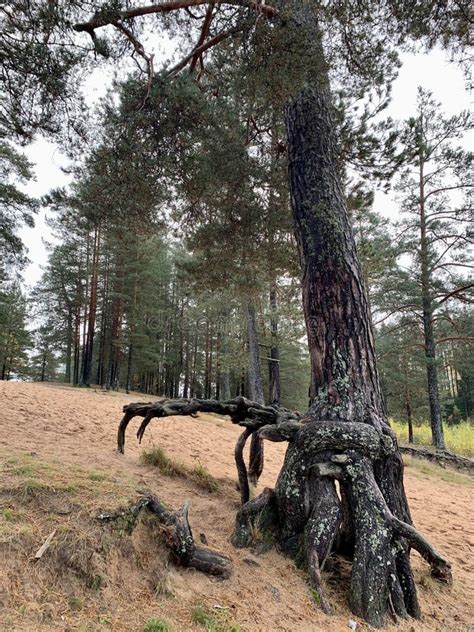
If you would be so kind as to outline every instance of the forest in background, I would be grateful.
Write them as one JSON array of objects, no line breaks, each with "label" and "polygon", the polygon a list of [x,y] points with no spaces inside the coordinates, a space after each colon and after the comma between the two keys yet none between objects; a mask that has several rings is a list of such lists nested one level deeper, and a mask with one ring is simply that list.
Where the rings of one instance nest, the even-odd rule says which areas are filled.
[{"label": "forest in background", "polygon": [[[74,180],[69,188],[52,191],[43,200],[32,199],[23,192],[33,170],[15,143],[2,140],[0,339],[0,379],[28,379],[142,392],[153,396],[223,398],[240,395],[305,411],[308,403],[308,359],[296,247],[289,207],[285,135],[279,111],[258,104],[248,66],[233,68],[218,51],[198,84],[190,77],[179,75],[172,84],[155,82],[143,103],[140,79],[131,74],[100,103],[87,131],[87,142],[72,149]],[[341,160],[352,224],[369,294],[376,337],[378,365],[388,414],[411,423],[425,422],[434,414],[451,424],[473,417],[474,393],[472,287],[470,171],[473,156],[461,146],[471,124],[467,113],[445,118],[430,94],[420,89],[417,108],[404,122],[380,118],[389,96],[381,93],[378,104],[365,104],[363,114],[355,114],[359,96],[341,89],[336,93]],[[29,293],[23,292],[21,278],[28,256],[16,232],[22,224],[32,224],[39,208],[45,208],[54,238],[41,280]],[[396,188],[401,219],[390,225],[373,206],[374,177],[377,185]],[[218,86],[220,99],[210,99],[214,71],[224,72],[228,80]]]}]

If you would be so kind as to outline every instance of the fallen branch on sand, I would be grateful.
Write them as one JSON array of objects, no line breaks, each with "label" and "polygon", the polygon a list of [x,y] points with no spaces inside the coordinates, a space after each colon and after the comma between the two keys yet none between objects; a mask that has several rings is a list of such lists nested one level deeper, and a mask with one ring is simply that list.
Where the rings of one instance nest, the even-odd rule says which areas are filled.
[{"label": "fallen branch on sand", "polygon": [[196,546],[189,522],[189,503],[185,502],[183,506],[174,513],[170,512],[157,496],[150,494],[144,496],[128,508],[109,513],[105,512],[98,516],[98,520],[105,521],[125,520],[130,531],[134,528],[142,511],[146,509],[154,515],[162,526],[165,534],[165,544],[171,552],[172,559],[178,565],[195,569],[205,573],[226,579],[230,577],[232,569],[230,560],[222,555],[207,548]]}]

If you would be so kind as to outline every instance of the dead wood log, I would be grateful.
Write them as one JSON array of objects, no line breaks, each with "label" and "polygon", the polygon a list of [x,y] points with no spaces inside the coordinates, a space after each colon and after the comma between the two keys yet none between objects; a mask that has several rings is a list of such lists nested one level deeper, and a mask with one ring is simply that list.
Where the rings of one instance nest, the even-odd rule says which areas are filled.
[{"label": "dead wood log", "polygon": [[474,474],[474,460],[453,453],[446,450],[438,450],[404,445],[399,447],[402,454],[408,454],[416,458],[424,459],[438,464],[443,467],[448,466],[465,472],[470,475]]},{"label": "dead wood log", "polygon": [[127,509],[113,512],[106,512],[99,514],[98,519],[102,521],[113,521],[119,519],[125,519],[130,532],[134,528],[141,512],[146,509],[156,517],[163,529],[166,545],[171,553],[171,557],[175,564],[185,567],[193,568],[205,573],[226,579],[230,577],[232,570],[230,559],[208,548],[196,546],[189,522],[189,502],[185,502],[183,506],[175,512],[171,512],[156,495],[148,494],[141,498]]}]

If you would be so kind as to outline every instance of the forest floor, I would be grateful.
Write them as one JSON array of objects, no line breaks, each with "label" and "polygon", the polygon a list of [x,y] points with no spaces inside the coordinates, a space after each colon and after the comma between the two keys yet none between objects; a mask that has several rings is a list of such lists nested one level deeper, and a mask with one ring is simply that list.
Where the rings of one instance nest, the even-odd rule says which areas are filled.
[{"label": "forest floor", "polygon": [[[324,574],[325,587],[336,614],[327,617],[314,605],[303,572],[274,550],[262,554],[233,548],[229,541],[239,501],[232,453],[239,430],[227,420],[205,414],[196,419],[181,417],[152,421],[140,447],[134,434],[138,420],[130,424],[124,456],[116,452],[116,432],[123,404],[133,401],[147,401],[147,397],[40,384],[0,382],[0,631],[143,631],[150,619],[165,619],[173,632],[209,629],[218,632],[256,631],[347,632],[349,619],[356,619],[347,607],[347,565],[341,562],[339,570]],[[428,567],[415,552],[413,560],[423,617],[420,621],[387,622],[386,630],[403,632],[448,631],[474,631],[474,575],[472,567],[474,544],[474,479],[427,463],[407,460],[406,487],[415,524],[453,564],[454,584],[446,587],[431,579]],[[174,509],[190,499],[190,522],[197,540],[204,533],[210,547],[231,557],[234,569],[231,579],[222,582],[197,572],[168,565],[165,549],[150,520],[143,519],[131,536],[96,519],[100,510],[114,510],[136,499],[142,489],[156,493]],[[156,467],[140,464],[140,453],[159,444],[171,458],[185,464],[190,472],[198,464],[205,466],[218,483],[212,493],[194,476],[165,477]],[[283,457],[285,445],[266,443],[265,471],[256,491],[274,485]],[[50,547],[38,561],[33,560],[36,551],[53,531]],[[358,630],[369,630],[368,626],[358,621]],[[165,630],[157,625],[147,630]]]}]

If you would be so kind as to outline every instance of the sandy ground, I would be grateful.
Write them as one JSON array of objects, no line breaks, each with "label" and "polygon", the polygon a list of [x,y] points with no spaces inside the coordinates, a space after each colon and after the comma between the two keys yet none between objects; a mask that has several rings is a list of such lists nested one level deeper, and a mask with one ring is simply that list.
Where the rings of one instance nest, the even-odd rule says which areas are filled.
[{"label": "sandy ground", "polygon": [[[312,632],[348,630],[347,622],[352,616],[346,605],[343,592],[332,586],[330,597],[337,613],[331,618],[316,610],[309,596],[304,574],[296,570],[293,563],[273,551],[254,559],[258,565],[248,565],[249,552],[236,550],[229,543],[239,496],[230,482],[234,480],[233,449],[239,430],[227,421],[211,416],[203,416],[197,419],[179,417],[153,421],[147,429],[143,444],[139,446],[134,433],[140,421],[136,418],[129,426],[124,456],[116,452],[116,432],[123,404],[133,401],[148,401],[143,395],[129,395],[38,384],[0,382],[0,449],[3,454],[33,453],[42,459],[58,460],[63,464],[78,465],[103,471],[119,480],[123,477],[132,478],[136,485],[149,487],[172,505],[179,506],[186,497],[191,499],[191,522],[195,533],[206,532],[210,546],[231,556],[236,570],[228,582],[216,582],[203,575],[186,571],[175,571],[175,582],[181,598],[190,602],[198,598],[228,607],[243,630],[254,632],[271,630]],[[429,630],[474,631],[474,579],[472,566],[474,543],[473,487],[430,477],[409,466],[406,470],[406,487],[415,524],[445,557],[452,561],[455,580],[453,587],[440,586],[430,579],[428,567],[413,553],[416,577],[421,583],[419,594],[423,617],[421,621],[404,621],[396,626],[390,622],[385,629],[415,632]],[[227,494],[212,496],[178,479],[166,479],[153,469],[139,464],[140,451],[153,445],[162,445],[170,456],[190,465],[202,462],[217,479],[228,479]],[[266,442],[265,470],[257,490],[273,485],[282,461],[285,445]],[[114,628],[118,630],[139,629],[124,623]],[[162,613],[175,607],[171,603],[159,608]],[[358,629],[369,629],[363,623]],[[150,609],[154,605],[149,595]]]}]

